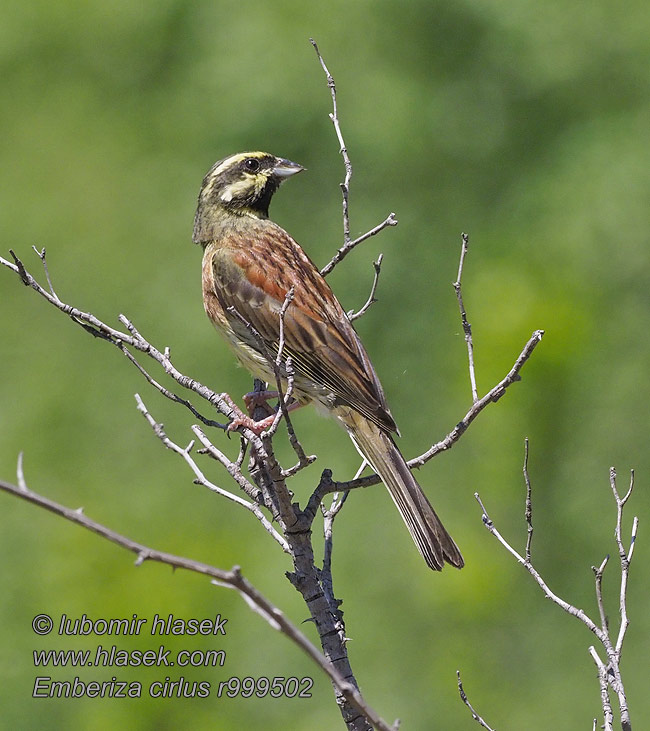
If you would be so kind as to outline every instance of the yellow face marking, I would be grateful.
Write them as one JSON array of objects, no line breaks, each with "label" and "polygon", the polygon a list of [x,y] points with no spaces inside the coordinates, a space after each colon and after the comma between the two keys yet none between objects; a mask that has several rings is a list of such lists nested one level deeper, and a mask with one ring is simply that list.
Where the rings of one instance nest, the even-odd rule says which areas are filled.
[{"label": "yellow face marking", "polygon": [[224,202],[229,202],[240,195],[244,195],[250,191],[254,191],[255,195],[259,194],[266,183],[271,171],[256,174],[244,173],[242,178],[228,185],[220,195],[220,199]]},{"label": "yellow face marking", "polygon": [[260,151],[252,151],[254,152],[239,153],[226,158],[219,166],[212,171],[212,176],[216,177],[225,170],[248,158],[262,158],[267,156],[267,153]]}]

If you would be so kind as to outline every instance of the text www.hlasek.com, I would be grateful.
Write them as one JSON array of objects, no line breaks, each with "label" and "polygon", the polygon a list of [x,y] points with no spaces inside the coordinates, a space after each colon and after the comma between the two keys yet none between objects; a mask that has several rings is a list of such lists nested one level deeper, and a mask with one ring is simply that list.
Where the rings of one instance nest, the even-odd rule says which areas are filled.
[{"label": "text www.hlasek.com", "polygon": [[[80,650],[33,650],[33,665],[40,668],[53,667],[115,667],[124,668],[151,667],[212,668],[225,666],[226,650],[181,650],[174,653],[163,645],[154,650],[123,650],[114,645],[99,645],[95,649]],[[138,681],[128,681],[112,676],[109,680],[85,681],[78,677],[67,680],[54,679],[48,676],[35,677],[32,698],[138,698],[143,696],[143,684]],[[313,684],[312,678],[232,678],[218,683],[216,697],[250,697],[254,694],[258,697],[311,697],[310,691]],[[140,635],[148,620],[133,615],[132,619],[93,620],[84,615],[75,621],[62,614],[57,634],[66,636],[75,635]],[[151,623],[150,635],[226,635],[225,626],[228,620],[218,615],[213,619],[185,620],[170,615],[165,618],[155,615]],[[168,676],[161,680],[150,683],[144,691],[152,698],[207,698],[211,691],[211,683],[207,681],[191,681],[181,677],[173,679]],[[49,615],[41,614],[34,618],[31,626],[37,635],[48,635],[56,626]]]},{"label": "text www.hlasek.com", "polygon": [[224,666],[226,654],[224,650],[196,650],[192,651],[182,650],[177,653],[174,660],[169,659],[171,651],[162,646],[155,650],[149,650],[145,651],[137,650],[130,651],[120,650],[114,645],[107,649],[100,644],[93,654],[92,650],[76,651],[37,650],[33,652],[35,666],[71,666],[84,667],[91,666],[144,667],[159,666],[206,667]]}]

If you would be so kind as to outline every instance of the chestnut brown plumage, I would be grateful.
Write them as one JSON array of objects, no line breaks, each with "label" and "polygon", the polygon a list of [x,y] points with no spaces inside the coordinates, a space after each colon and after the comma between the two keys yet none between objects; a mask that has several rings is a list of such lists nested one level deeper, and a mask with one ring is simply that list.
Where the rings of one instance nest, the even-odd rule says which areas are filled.
[{"label": "chestnut brown plumage", "polygon": [[278,352],[280,337],[280,310],[291,287],[295,294],[284,315],[285,356],[290,356],[294,365],[294,394],[301,403],[312,402],[339,419],[361,453],[382,478],[426,563],[434,570],[441,570],[445,561],[461,569],[464,563],[459,551],[408,468],[391,435],[397,431],[377,375],[350,320],[317,268],[291,236],[267,217],[271,197],[285,178],[304,169],[298,164],[261,152],[235,154],[216,163],[204,178],[195,215],[193,240],[204,247],[202,278],[204,304],[207,315],[245,367],[262,380],[275,383],[275,375],[259,338],[273,356]]}]

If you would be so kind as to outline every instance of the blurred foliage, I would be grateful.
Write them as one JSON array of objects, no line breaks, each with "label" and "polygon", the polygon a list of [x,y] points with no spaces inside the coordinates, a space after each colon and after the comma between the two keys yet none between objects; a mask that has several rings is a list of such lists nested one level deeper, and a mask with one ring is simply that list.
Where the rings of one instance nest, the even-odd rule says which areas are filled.
[{"label": "blurred foliage", "polygon": [[[483,393],[505,374],[534,328],[545,328],[546,336],[508,396],[485,411],[457,446],[418,474],[465,554],[467,569],[432,576],[416,554],[386,494],[379,488],[352,495],[335,528],[336,591],[344,600],[353,667],[369,702],[388,720],[400,716],[404,729],[474,729],[457,696],[454,672],[459,667],[472,702],[499,729],[586,728],[600,711],[588,632],[543,599],[530,580],[485,532],[472,493],[478,489],[503,533],[523,547],[523,438],[530,437],[537,563],[556,592],[596,615],[590,566],[615,549],[608,467],[616,464],[623,487],[630,466],[637,470],[637,490],[628,510],[643,519],[630,584],[630,627],[623,665],[633,722],[650,714],[647,686],[650,616],[647,612],[650,316],[648,91],[650,51],[647,5],[523,0],[299,3],[295,0],[54,2],[5,0],[0,11],[1,124],[0,241],[40,272],[30,246],[46,247],[55,287],[64,299],[113,323],[122,311],[157,345],[169,345],[180,369],[236,396],[251,386],[201,312],[198,250],[189,243],[195,199],[202,176],[215,159],[246,148],[270,150],[306,165],[308,173],[286,185],[271,212],[322,266],[341,242],[339,183],[344,173],[330,121],[330,97],[308,37],[315,37],[338,84],[341,121],[354,166],[351,198],[352,234],[362,233],[395,210],[401,224],[366,242],[330,278],[346,309],[360,306],[366,298],[377,253],[385,255],[378,302],[358,324],[402,430],[404,454],[414,455],[449,431],[470,404],[466,356],[453,290],[462,230],[471,235],[463,292],[474,331],[479,388]],[[148,565],[135,569],[123,551],[30,506],[2,495],[1,549],[3,556],[1,703],[7,728],[328,729],[341,727],[328,683],[303,656],[230,593],[199,578]],[[10,481],[21,449],[30,486],[144,543],[226,567],[236,564],[297,623],[306,611],[283,576],[289,564],[249,515],[193,486],[182,460],[163,450],[133,406],[136,390],[179,443],[189,441],[191,419],[158,396],[114,349],[91,339],[4,270],[1,274],[0,474]],[[97,638],[35,638],[29,622],[39,611],[56,615],[229,617],[225,668],[184,671],[185,678],[216,683],[232,675],[315,676],[313,700],[71,700],[31,701],[33,647],[89,648]],[[292,484],[300,501],[305,499],[325,465],[343,479],[355,470],[356,454],[342,432],[307,409],[294,418],[305,448],[321,457]],[[152,680],[181,676],[177,669],[67,668],[46,671],[55,678]],[[611,621],[618,620],[614,561],[605,578]],[[157,637],[115,638],[126,649],[158,647]],[[177,636],[163,642],[174,650],[208,644]]]}]

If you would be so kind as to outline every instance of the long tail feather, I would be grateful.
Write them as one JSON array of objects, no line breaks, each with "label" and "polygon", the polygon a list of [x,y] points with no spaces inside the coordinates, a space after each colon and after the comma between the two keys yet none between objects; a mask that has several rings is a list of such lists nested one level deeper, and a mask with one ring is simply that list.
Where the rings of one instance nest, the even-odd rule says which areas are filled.
[{"label": "long tail feather", "polygon": [[464,561],[457,546],[442,524],[436,513],[406,464],[404,459],[391,437],[363,416],[351,410],[338,415],[358,449],[379,475],[386,486],[419,551],[430,568],[434,570],[442,570],[444,561],[460,569],[464,566]]}]

